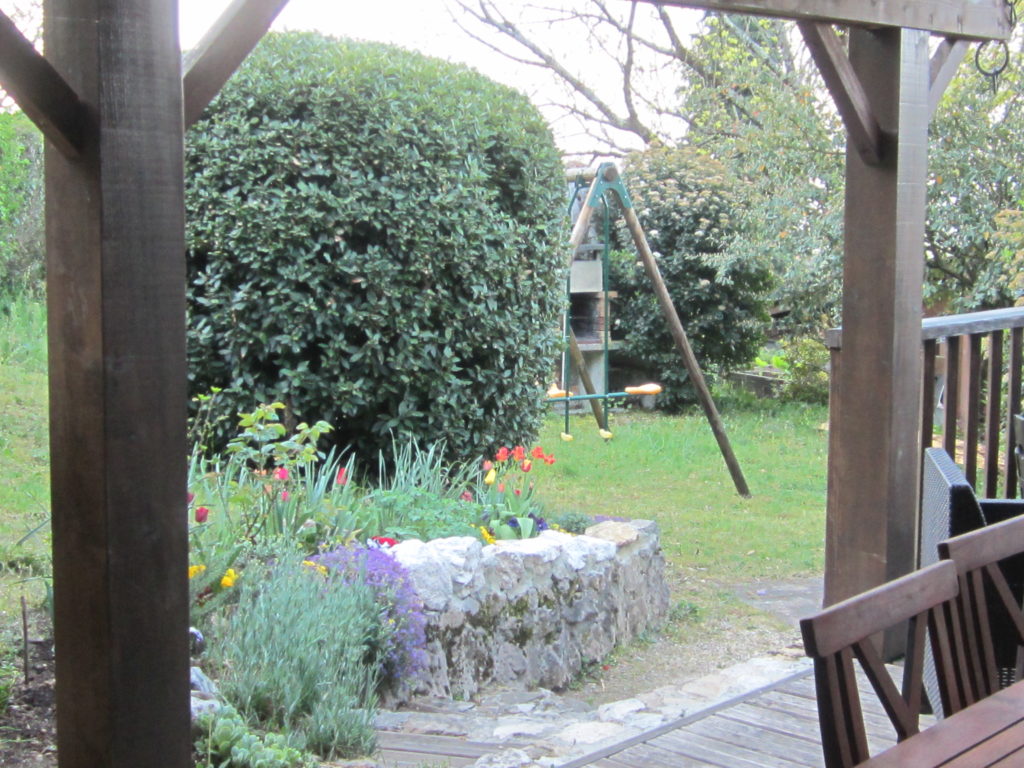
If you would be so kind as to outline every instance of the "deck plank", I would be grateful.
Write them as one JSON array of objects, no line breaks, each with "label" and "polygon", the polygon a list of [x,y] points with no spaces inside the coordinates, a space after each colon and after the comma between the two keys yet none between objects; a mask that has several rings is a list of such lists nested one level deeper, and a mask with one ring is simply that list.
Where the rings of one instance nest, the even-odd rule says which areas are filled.
[{"label": "deck plank", "polygon": [[756,744],[759,751],[799,763],[810,768],[819,768],[822,764],[822,748],[812,740],[791,732],[785,728],[775,729],[767,729],[738,721],[727,716],[728,713],[721,713],[689,725],[688,731],[708,736],[743,747],[749,747]]},{"label": "deck plank", "polygon": [[384,731],[377,733],[378,749],[377,755],[386,765],[449,765],[456,768],[474,763],[478,758],[505,749],[524,747],[522,741],[497,743],[470,741],[458,737],[422,734],[412,734]]},{"label": "deck plank", "polygon": [[701,760],[681,755],[653,745],[640,744],[629,748],[609,759],[619,760],[623,765],[627,765],[633,768],[705,768],[708,764]]},{"label": "deck plank", "polygon": [[654,743],[673,752],[706,761],[709,765],[724,768],[807,768],[799,763],[757,750],[756,745],[744,746],[700,734],[687,729],[681,729],[658,737]]}]

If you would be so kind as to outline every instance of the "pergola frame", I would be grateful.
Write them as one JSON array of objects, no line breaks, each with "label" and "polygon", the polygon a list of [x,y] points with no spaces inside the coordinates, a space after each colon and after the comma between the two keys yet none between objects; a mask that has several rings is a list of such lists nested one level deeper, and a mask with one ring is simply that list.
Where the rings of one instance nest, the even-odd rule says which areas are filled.
[{"label": "pergola frame", "polygon": [[[0,81],[46,136],[47,246],[53,548],[59,763],[62,768],[184,768],[189,765],[185,431],[186,402],[183,127],[193,122],[269,26],[287,0],[235,0],[182,68],[175,0],[46,0],[44,26],[47,57],[39,55],[6,16],[0,13]],[[913,561],[918,464],[919,343],[928,119],[970,40],[1008,37],[1009,23],[1002,0],[722,0],[669,4],[797,19],[849,131],[844,282],[844,354],[831,415],[826,598],[828,603],[911,569]],[[851,25],[848,57],[839,45],[830,23]],[[930,31],[948,38],[930,63],[927,44]]]}]

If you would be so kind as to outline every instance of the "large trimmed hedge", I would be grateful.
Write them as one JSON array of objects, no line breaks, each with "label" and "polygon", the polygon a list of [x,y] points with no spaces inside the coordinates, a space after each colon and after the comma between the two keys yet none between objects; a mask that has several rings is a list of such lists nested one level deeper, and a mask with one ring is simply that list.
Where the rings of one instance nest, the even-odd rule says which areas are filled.
[{"label": "large trimmed hedge", "polygon": [[[728,257],[726,247],[735,234],[734,213],[736,194],[722,164],[693,148],[654,147],[628,156],[622,173],[643,228],[698,361],[705,373],[748,364],[760,349],[768,323],[766,301],[772,278],[764,263]],[[612,255],[611,284],[619,293],[615,318],[615,336],[622,341],[622,349],[614,354],[619,364],[634,376],[656,381],[664,385],[664,393],[658,396],[658,408],[676,412],[697,398],[645,272],[637,260],[631,239],[623,224],[616,232],[616,239],[622,250]]]},{"label": "large trimmed hedge", "polygon": [[542,390],[558,347],[557,318],[563,302],[564,187],[560,160],[548,129],[525,97],[468,69],[388,46],[331,39],[306,32],[268,35],[187,135],[186,198],[188,224],[190,385],[195,395],[226,387],[228,408],[249,411],[256,401],[283,400],[295,420],[332,422],[337,442],[367,456],[390,443],[390,433],[446,440],[454,456],[470,457],[501,443],[527,442],[540,423]]}]

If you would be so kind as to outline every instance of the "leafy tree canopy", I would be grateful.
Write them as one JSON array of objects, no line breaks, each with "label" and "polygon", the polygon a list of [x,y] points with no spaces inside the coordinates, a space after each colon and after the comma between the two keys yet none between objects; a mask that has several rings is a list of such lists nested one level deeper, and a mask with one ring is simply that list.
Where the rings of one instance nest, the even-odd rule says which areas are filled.
[{"label": "leafy tree canopy", "polygon": [[[765,295],[770,283],[770,271],[761,259],[737,259],[728,254],[728,245],[735,235],[737,207],[734,182],[720,163],[691,147],[677,148],[654,147],[628,157],[624,172],[636,210],[677,311],[701,365],[706,368],[734,367],[748,363],[758,353],[766,326]],[[696,397],[646,273],[631,248],[619,251],[612,263],[612,282],[620,296],[616,303],[615,336],[623,341],[619,355],[631,369],[664,385],[665,391],[659,398],[659,408],[676,411]],[[633,241],[624,226],[616,233],[620,248]]]},{"label": "leafy tree canopy", "polygon": [[[631,134],[632,141],[692,144],[717,157],[741,183],[740,232],[726,248],[735,258],[769,258],[776,279],[772,303],[790,314],[782,321],[794,330],[813,330],[840,323],[845,134],[829,95],[792,23],[711,12],[697,18],[680,9],[592,0],[567,6],[546,4],[547,21],[561,39],[592,39],[611,65],[579,67],[533,32],[528,13],[509,0],[460,0],[474,33],[515,57],[543,66],[572,95],[561,104],[566,114],[588,121],[597,151],[616,150],[615,135]],[[1024,166],[1024,116],[1020,105],[1024,36],[1019,27],[1010,44],[1009,65],[994,90],[975,68],[973,48],[949,87],[930,126],[926,300],[939,310],[965,311],[1009,304],[1014,296],[996,215],[1021,208],[1021,170]],[[685,132],[665,119],[670,111],[686,124]],[[617,75],[599,80],[590,74],[599,71]],[[675,105],[667,106],[666,91],[676,96]],[[696,23],[696,34],[683,31]]]}]

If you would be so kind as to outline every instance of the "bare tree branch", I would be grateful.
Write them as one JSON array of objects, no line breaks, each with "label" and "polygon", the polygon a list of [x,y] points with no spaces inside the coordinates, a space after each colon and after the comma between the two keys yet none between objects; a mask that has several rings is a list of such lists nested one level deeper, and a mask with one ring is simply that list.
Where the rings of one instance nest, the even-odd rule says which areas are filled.
[{"label": "bare tree branch", "polygon": [[735,91],[733,87],[726,87],[715,74],[708,70],[698,58],[692,54],[688,48],[684,46],[675,28],[671,18],[663,6],[657,6],[658,15],[672,45],[671,54],[701,78],[706,85],[720,90],[736,111],[758,128],[762,124],[751,114]]},{"label": "bare tree branch", "polygon": [[[594,120],[596,114],[601,125],[634,135],[647,145],[660,138],[656,130],[646,122],[637,108],[635,75],[637,70],[635,58],[635,42],[630,33],[634,25],[636,5],[632,4],[629,14],[630,20],[624,29],[601,3],[597,3],[600,13],[576,13],[571,16],[574,21],[586,23],[594,42],[614,59],[616,53],[607,48],[609,42],[596,32],[595,24],[619,29],[626,48],[625,60],[619,63],[623,109],[618,109],[573,71],[557,56],[540,44],[507,16],[501,12],[491,0],[457,0],[457,4],[470,18],[510,39],[529,56],[513,54],[468,28],[460,21],[455,22],[474,39],[514,61],[548,69],[576,96],[591,106],[595,112],[589,114],[572,104],[559,104],[560,108],[585,120]],[[621,142],[615,141],[610,146],[621,147]],[[554,23],[556,19],[549,19],[549,23]]]}]

